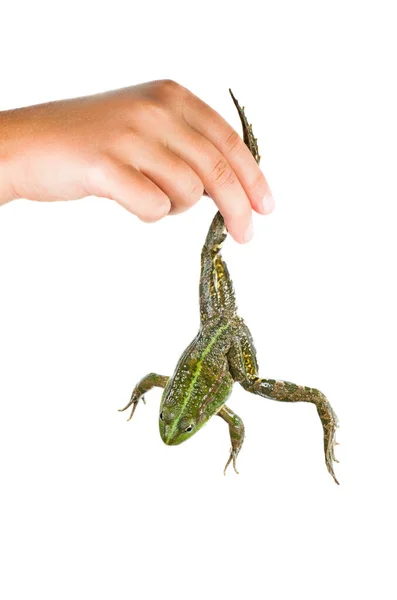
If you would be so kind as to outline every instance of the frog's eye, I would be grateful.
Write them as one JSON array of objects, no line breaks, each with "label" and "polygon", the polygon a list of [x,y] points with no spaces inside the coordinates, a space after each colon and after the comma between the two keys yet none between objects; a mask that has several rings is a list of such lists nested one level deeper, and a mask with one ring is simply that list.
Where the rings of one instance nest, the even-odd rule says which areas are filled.
[{"label": "frog's eye", "polygon": [[193,429],[193,424],[190,424],[185,430],[185,432],[191,432]]},{"label": "frog's eye", "polygon": [[159,416],[160,420],[163,421],[163,412],[161,412]]}]

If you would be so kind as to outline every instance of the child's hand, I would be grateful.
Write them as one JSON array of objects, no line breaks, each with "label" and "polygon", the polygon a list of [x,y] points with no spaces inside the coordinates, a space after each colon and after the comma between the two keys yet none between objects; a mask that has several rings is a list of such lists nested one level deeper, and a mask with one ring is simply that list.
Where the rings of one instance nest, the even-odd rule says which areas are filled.
[{"label": "child's hand", "polygon": [[251,208],[262,214],[272,212],[273,202],[266,180],[241,138],[221,116],[188,90],[174,82],[166,80],[146,83],[128,88],[83,98],[61,101],[0,113],[0,203],[19,198],[45,201],[75,199],[90,195],[112,198],[144,221],[150,222],[186,210],[197,202],[206,190],[222,213],[229,232],[239,242],[248,241],[252,235]]}]

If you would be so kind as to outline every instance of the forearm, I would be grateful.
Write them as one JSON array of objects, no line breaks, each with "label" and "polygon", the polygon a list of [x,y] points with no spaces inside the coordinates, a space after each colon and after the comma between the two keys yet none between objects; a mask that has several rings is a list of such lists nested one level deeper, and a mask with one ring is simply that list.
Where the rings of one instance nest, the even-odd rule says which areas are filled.
[{"label": "forearm", "polygon": [[7,111],[3,112],[0,112],[0,206],[8,202],[16,197],[13,189],[12,178],[12,174],[14,155],[14,151],[18,129],[15,118],[12,114],[18,111]]}]

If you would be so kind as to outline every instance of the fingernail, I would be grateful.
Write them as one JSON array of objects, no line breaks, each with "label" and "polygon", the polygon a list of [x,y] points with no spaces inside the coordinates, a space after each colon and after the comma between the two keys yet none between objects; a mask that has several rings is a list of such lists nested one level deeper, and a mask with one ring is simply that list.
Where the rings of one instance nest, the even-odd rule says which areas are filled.
[{"label": "fingernail", "polygon": [[273,197],[270,192],[268,192],[263,199],[261,203],[263,212],[267,214],[273,211],[275,205]]},{"label": "fingernail", "polygon": [[244,236],[244,243],[246,243],[252,240],[254,232],[253,231],[253,225],[252,221],[251,221],[247,228],[245,233]]}]

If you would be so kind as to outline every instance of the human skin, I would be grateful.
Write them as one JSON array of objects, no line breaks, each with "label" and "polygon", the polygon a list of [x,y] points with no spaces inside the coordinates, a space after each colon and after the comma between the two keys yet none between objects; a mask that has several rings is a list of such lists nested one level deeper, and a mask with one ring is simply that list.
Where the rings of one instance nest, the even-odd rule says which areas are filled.
[{"label": "human skin", "polygon": [[35,106],[0,112],[0,205],[18,198],[40,201],[71,200],[93,195],[114,200],[145,222],[154,222],[169,214],[178,214],[190,208],[206,193],[212,198],[224,218],[228,231],[238,243],[248,242],[252,237],[252,209],[261,214],[271,213],[274,204],[269,187],[255,160],[239,135],[217,112],[180,84],[170,80],[159,80],[87,97],[57,101]]}]

